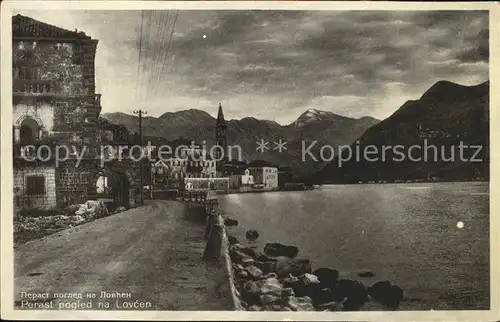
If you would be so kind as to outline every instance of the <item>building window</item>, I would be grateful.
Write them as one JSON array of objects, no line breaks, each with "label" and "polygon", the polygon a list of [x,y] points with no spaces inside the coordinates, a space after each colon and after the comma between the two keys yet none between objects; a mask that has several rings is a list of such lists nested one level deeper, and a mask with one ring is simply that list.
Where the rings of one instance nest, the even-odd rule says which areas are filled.
[{"label": "building window", "polygon": [[14,66],[13,69],[13,79],[18,80],[40,80],[41,78],[41,72],[40,67],[24,66]]},{"label": "building window", "polygon": [[45,194],[45,177],[43,176],[27,176],[26,179],[26,194],[29,195],[41,195]]},{"label": "building window", "polygon": [[65,114],[63,115],[64,123],[65,123],[69,125],[70,125],[74,122],[73,121],[74,118],[72,114]]},{"label": "building window", "polygon": [[39,134],[40,126],[34,119],[30,118],[26,118],[21,124],[20,131],[20,137],[21,143],[26,144],[32,144],[36,142],[39,138]]}]

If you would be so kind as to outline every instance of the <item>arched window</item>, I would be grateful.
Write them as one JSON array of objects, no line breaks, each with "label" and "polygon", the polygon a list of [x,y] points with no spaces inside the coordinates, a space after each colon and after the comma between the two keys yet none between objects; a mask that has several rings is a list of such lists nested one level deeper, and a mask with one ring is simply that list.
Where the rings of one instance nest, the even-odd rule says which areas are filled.
[{"label": "arched window", "polygon": [[40,127],[39,125],[34,119],[30,118],[26,118],[26,119],[22,121],[20,128],[20,137],[21,143],[26,144],[32,144],[36,142],[39,138],[39,133]]}]

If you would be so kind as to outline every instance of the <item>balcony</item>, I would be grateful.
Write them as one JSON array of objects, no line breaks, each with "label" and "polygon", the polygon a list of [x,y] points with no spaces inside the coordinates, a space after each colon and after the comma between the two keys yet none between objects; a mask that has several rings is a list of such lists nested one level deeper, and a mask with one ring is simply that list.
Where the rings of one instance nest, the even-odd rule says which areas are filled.
[{"label": "balcony", "polygon": [[25,80],[15,79],[13,82],[13,95],[24,95],[47,96],[52,96],[55,87],[52,81],[44,80],[28,80],[30,81]]},{"label": "balcony", "polygon": [[44,80],[14,80],[13,85],[13,95],[17,97],[37,97],[60,98],[92,98],[94,106],[100,111],[101,109],[101,94],[68,94],[59,92],[57,84],[52,81]]}]

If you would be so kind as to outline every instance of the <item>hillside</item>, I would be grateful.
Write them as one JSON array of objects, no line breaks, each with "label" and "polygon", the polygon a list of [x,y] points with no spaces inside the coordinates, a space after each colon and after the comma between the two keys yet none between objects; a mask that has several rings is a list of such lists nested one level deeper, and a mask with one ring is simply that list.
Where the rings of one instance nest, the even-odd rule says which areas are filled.
[{"label": "hillside", "polygon": [[[419,180],[434,177],[444,180],[472,180],[479,177],[489,178],[489,82],[473,86],[465,86],[441,80],[427,90],[420,99],[407,102],[388,118],[367,130],[350,146],[354,156],[348,161],[339,163],[338,156],[313,177],[314,182],[354,183],[372,181]],[[413,161],[407,157],[400,161],[401,157],[393,148],[385,153],[386,160],[382,161],[382,154],[370,154],[367,158],[363,157],[363,151],[370,145],[381,151],[383,146],[390,147],[401,145],[400,151],[405,151],[406,157],[411,146],[420,146],[420,148],[413,148],[411,154]],[[482,147],[478,154],[472,159],[477,149],[465,148],[461,158],[459,148],[461,142],[464,146],[477,145]],[[359,145],[360,157],[358,162],[355,157],[355,149]],[[342,159],[348,159],[348,150],[342,153]],[[483,162],[471,162],[482,158]],[[368,160],[374,160],[378,156],[379,160],[375,161]],[[427,147],[426,153],[424,141]]]},{"label": "hillside", "polygon": [[[288,125],[283,126],[273,121],[261,120],[251,117],[246,117],[239,120],[227,120],[228,132],[228,145],[240,145],[243,153],[242,157],[247,160],[261,159],[279,165],[291,165],[296,175],[309,175],[320,169],[325,164],[313,162],[301,162],[302,139],[308,144],[313,141],[318,141],[317,146],[324,144],[339,145],[349,144],[367,129],[380,121],[370,117],[355,119],[341,116],[333,113],[314,110],[307,110],[296,121]],[[182,137],[200,143],[204,140],[210,148],[214,143],[216,120],[209,114],[201,110],[191,109],[177,112],[168,112],[158,117],[143,117],[143,127],[145,137],[162,137],[169,141]],[[138,117],[122,113],[105,113],[101,116],[114,124],[123,124],[132,132],[138,131]],[[262,153],[256,150],[256,142],[262,139],[269,141],[269,150]],[[273,142],[278,142],[279,138],[287,142],[285,151],[279,152],[275,150]],[[314,117],[314,113],[321,115],[321,117]]]}]

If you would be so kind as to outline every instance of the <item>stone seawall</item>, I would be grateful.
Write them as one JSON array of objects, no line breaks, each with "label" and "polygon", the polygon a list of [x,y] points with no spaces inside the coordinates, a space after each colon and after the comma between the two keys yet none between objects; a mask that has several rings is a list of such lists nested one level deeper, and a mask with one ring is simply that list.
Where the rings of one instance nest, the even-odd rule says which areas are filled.
[{"label": "stone seawall", "polygon": [[231,296],[233,310],[238,311],[245,310],[240,299],[240,294],[235,284],[235,278],[230,255],[230,245],[226,228],[222,214],[216,194],[209,192],[191,191],[193,192],[186,192],[179,196],[179,199],[185,202],[191,202],[205,205],[206,223],[204,238],[207,241],[203,255],[203,261],[224,261],[224,266],[227,276],[229,284],[229,292]]},{"label": "stone seawall", "polygon": [[228,239],[227,231],[224,225],[223,234],[223,251],[226,270],[229,280],[230,293],[231,293],[234,310],[239,311],[244,311],[245,309],[242,304],[240,297],[240,294],[236,287],[235,282],[235,278],[234,273],[232,267],[232,261],[230,257],[229,248],[230,245]]}]

